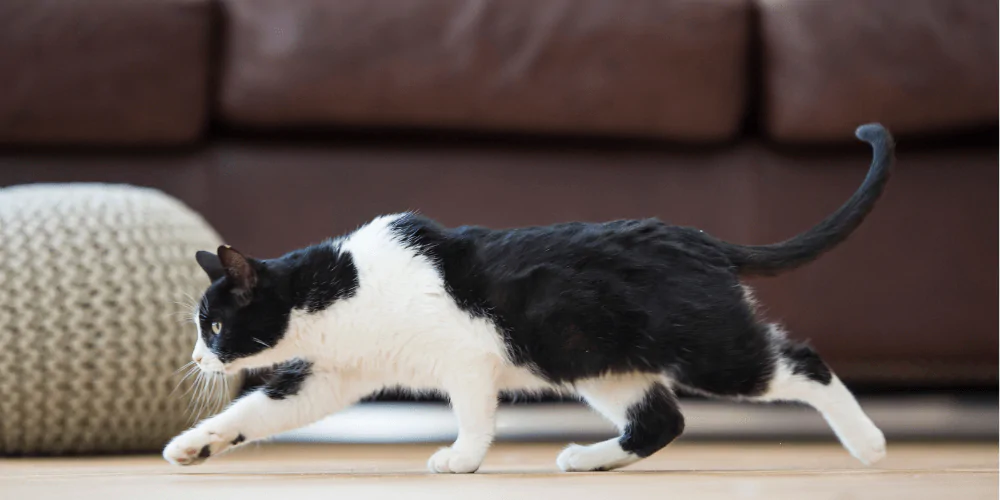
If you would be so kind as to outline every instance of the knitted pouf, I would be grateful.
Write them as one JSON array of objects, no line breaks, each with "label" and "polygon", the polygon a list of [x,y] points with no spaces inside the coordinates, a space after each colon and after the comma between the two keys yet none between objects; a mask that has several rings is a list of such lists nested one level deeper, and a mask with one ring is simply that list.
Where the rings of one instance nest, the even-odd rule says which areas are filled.
[{"label": "knitted pouf", "polygon": [[155,451],[191,423],[190,395],[183,395],[188,385],[174,391],[182,376],[176,370],[189,361],[196,333],[188,319],[193,301],[209,283],[193,257],[197,250],[216,248],[221,239],[197,213],[157,190],[116,185],[72,184],[19,186],[0,190],[0,455]]}]

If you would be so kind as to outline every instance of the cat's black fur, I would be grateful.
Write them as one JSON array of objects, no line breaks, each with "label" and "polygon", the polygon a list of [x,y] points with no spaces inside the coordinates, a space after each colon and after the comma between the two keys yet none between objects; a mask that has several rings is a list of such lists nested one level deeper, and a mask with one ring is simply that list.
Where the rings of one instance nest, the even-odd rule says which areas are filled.
[{"label": "cat's black fur", "polygon": [[272,399],[284,399],[290,396],[297,394],[302,384],[312,373],[312,363],[304,360],[296,359],[281,364],[274,368],[273,373],[263,387],[263,391],[265,395]]},{"label": "cat's black fur", "polygon": [[627,415],[628,424],[619,440],[623,450],[631,452],[643,458],[651,455],[671,442],[682,434],[685,426],[685,421],[676,401],[669,389],[659,384],[654,384],[641,402],[630,408]]}]

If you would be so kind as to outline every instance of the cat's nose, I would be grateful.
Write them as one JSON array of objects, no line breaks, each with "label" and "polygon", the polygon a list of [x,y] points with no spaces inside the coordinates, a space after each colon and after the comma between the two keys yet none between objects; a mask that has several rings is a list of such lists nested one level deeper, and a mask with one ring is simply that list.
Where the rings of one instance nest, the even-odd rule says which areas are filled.
[{"label": "cat's nose", "polygon": [[202,355],[193,355],[192,358],[195,363],[200,365],[202,363],[203,359]]}]

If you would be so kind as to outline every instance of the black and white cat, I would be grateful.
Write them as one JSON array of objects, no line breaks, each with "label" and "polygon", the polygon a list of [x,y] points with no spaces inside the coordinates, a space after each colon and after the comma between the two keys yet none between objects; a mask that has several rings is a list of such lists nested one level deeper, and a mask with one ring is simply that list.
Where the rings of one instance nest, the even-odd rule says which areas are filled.
[{"label": "black and white cat", "polygon": [[699,230],[647,220],[563,224],[505,230],[465,227],[448,229],[412,212],[380,217],[348,235],[268,260],[251,259],[226,246],[196,257],[212,282],[197,308],[198,337],[192,358],[203,371],[231,374],[247,369],[276,366],[270,381],[172,440],[162,454],[173,464],[192,465],[239,445],[304,426],[389,386],[446,394],[460,424],[456,442],[432,455],[427,466],[433,472],[476,472],[493,440],[497,394],[554,391],[577,394],[620,429],[620,437],[587,446],[571,445],[556,458],[563,471],[592,471],[619,468],[655,453],[680,435],[685,425],[674,390],[752,401],[792,400],[807,403],[821,412],[846,448],[866,465],[885,457],[885,439],[851,394],[811,348],[788,338],[779,326],[761,320],[741,276],[771,275],[806,264],[844,240],[872,209],[887,182],[893,161],[893,138],[880,124],[859,126],[856,136],[872,145],[874,158],[862,186],[840,209],[812,229],[780,244],[747,247],[722,241]]}]

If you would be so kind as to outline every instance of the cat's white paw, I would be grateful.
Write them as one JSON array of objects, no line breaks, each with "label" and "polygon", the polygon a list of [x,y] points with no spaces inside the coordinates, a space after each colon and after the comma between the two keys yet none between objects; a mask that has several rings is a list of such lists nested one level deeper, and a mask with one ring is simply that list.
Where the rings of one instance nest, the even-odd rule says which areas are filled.
[{"label": "cat's white paw", "polygon": [[640,457],[622,450],[616,439],[606,441],[587,446],[572,444],[562,451],[557,458],[556,462],[559,468],[566,472],[599,471],[609,470],[624,466],[637,461]]},{"label": "cat's white paw", "polygon": [[865,438],[860,443],[849,448],[851,454],[865,465],[872,465],[884,459],[886,455],[886,441],[882,432],[878,428],[873,428],[867,432]]},{"label": "cat's white paw", "polygon": [[601,464],[594,463],[592,454],[587,453],[587,447],[575,444],[571,444],[559,454],[556,461],[557,465],[562,471],[569,472],[598,470]]},{"label": "cat's white paw", "polygon": [[219,454],[235,444],[243,441],[242,435],[228,439],[220,433],[198,428],[193,428],[181,434],[170,441],[163,451],[163,457],[172,464],[184,466],[200,464],[210,457]]},{"label": "cat's white paw", "polygon": [[431,456],[427,464],[429,471],[437,473],[472,473],[477,471],[483,459],[482,453],[473,453],[457,451],[452,447],[447,447],[441,449]]}]

